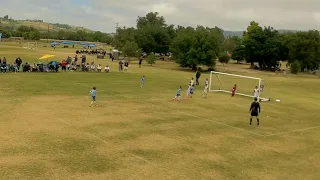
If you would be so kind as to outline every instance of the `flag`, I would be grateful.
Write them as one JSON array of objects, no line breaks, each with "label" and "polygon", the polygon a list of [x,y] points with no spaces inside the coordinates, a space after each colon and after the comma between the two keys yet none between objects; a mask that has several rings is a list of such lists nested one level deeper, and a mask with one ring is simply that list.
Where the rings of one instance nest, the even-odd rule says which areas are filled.
[{"label": "flag", "polygon": [[0,41],[2,41],[2,33],[0,31]]}]

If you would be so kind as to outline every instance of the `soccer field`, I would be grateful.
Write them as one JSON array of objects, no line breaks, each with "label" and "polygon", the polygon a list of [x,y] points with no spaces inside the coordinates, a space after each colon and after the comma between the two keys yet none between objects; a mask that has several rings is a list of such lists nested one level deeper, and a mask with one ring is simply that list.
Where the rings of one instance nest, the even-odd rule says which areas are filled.
[{"label": "soccer field", "polygon": [[[87,62],[94,60],[102,64],[111,66],[111,73],[85,73],[81,72],[53,73],[14,73],[0,74],[0,179],[28,179],[32,180],[55,179],[65,180],[104,179],[152,179],[156,180],[167,179],[215,179],[258,180],[285,179],[292,180],[308,179],[312,180],[320,178],[320,111],[320,79],[314,76],[302,75],[295,76],[248,70],[246,65],[229,64],[225,67],[217,64],[217,71],[265,78],[267,95],[274,100],[279,98],[282,102],[261,102],[262,109],[260,127],[249,125],[249,109],[252,99],[238,96],[231,98],[230,94],[218,93],[209,93],[207,100],[202,98],[204,80],[210,75],[203,73],[200,79],[201,86],[196,86],[194,99],[186,99],[185,94],[188,82],[195,76],[193,72],[180,70],[175,63],[159,61],[153,66],[145,64],[139,69],[137,62],[131,62],[128,73],[117,73],[117,63],[108,59],[98,60],[92,56],[87,56]],[[24,57],[29,63],[46,53],[56,53],[58,59],[67,55],[72,55],[74,50],[43,48],[36,50],[21,49],[11,44],[7,45],[0,45],[0,56],[7,56],[11,61],[18,56]],[[98,107],[89,107],[91,99],[89,92],[93,86],[97,86],[97,99]],[[172,100],[179,86],[183,86],[182,101],[178,102]],[[140,88],[140,78],[146,76],[145,88]],[[247,83],[247,79],[240,79],[235,83],[239,86]]]}]

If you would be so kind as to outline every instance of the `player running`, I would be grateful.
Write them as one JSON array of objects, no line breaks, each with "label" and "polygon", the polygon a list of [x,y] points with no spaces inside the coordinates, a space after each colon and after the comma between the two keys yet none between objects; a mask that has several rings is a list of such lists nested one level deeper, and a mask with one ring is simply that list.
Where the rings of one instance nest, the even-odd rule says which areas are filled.
[{"label": "player running", "polygon": [[255,117],[256,117],[257,121],[257,125],[259,126],[259,114],[261,110],[261,108],[259,102],[256,101],[258,100],[255,96],[254,101],[255,102],[252,102],[249,112],[251,114],[250,121],[250,126],[252,123],[252,118]]},{"label": "player running", "polygon": [[191,85],[190,90],[190,96],[188,97],[192,98],[193,95],[195,90],[194,85],[195,84]]},{"label": "player running", "polygon": [[232,97],[235,95],[237,87],[237,85],[235,84],[232,89]]},{"label": "player running", "polygon": [[92,96],[92,101],[90,107],[92,107],[95,103],[97,107],[98,105],[96,103],[96,87],[93,87],[91,91],[90,92]]},{"label": "player running", "polygon": [[145,83],[145,77],[144,75],[141,79],[141,86],[139,87],[143,88]]},{"label": "player running", "polygon": [[181,97],[181,95],[182,87],[180,86],[175,97],[174,96],[173,100],[176,100],[180,101]]},{"label": "player running", "polygon": [[194,79],[193,76],[190,82],[191,87],[193,84],[194,86]]},{"label": "player running", "polygon": [[186,94],[187,98],[190,98],[191,84],[188,84],[188,86]]}]

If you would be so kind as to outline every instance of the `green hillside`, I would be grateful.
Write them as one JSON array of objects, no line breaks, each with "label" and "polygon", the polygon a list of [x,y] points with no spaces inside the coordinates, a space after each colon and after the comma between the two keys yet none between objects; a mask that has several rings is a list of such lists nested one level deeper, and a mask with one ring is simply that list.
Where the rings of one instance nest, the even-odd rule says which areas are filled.
[{"label": "green hillside", "polygon": [[57,31],[61,30],[75,32],[73,31],[82,30],[89,32],[92,32],[92,30],[86,29],[88,28],[74,26],[65,24],[53,23],[48,23],[41,20],[16,20],[0,18],[0,27],[10,30],[15,30],[19,28],[19,27],[23,25],[24,26],[32,27],[42,32],[48,31],[48,27],[50,31]]}]

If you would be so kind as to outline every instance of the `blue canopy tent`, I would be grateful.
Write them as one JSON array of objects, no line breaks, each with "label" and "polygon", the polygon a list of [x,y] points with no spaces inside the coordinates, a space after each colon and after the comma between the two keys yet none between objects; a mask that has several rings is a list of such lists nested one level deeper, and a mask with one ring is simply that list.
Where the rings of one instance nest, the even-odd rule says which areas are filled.
[{"label": "blue canopy tent", "polygon": [[68,41],[63,41],[62,44],[67,45],[72,45],[76,44],[76,42]]},{"label": "blue canopy tent", "polygon": [[52,42],[51,45],[53,46],[61,44],[57,42]]},{"label": "blue canopy tent", "polygon": [[88,44],[88,47],[96,47],[96,44]]},{"label": "blue canopy tent", "polygon": [[81,43],[79,44],[83,46],[85,45],[86,46],[90,43],[85,42],[83,42]]}]

